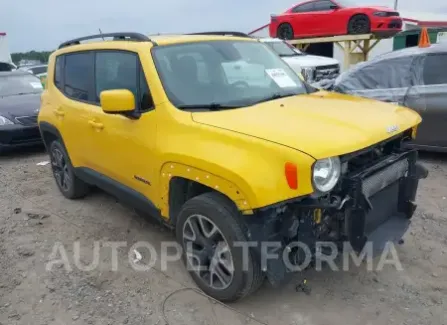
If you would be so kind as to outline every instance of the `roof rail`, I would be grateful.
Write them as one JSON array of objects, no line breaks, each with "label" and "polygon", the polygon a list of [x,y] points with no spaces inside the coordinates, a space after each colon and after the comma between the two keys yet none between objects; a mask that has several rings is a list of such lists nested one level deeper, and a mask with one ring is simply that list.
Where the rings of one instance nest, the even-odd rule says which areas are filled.
[{"label": "roof rail", "polygon": [[204,32],[190,33],[186,35],[214,35],[229,36],[246,37],[251,38],[251,36],[247,34],[242,32],[228,31],[211,31],[207,32]]},{"label": "roof rail", "polygon": [[64,42],[60,44],[59,49],[69,46],[81,44],[82,41],[97,39],[101,39],[113,37],[113,40],[118,40],[139,41],[143,41],[141,42],[147,41],[151,42],[151,39],[145,35],[139,33],[127,32],[119,32],[115,33],[109,33],[97,34],[78,38]]}]

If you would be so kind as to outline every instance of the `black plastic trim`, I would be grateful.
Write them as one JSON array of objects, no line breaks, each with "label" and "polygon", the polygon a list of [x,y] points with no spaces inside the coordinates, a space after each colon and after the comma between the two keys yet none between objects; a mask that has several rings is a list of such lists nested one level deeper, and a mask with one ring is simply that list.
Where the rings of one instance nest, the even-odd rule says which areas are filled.
[{"label": "black plastic trim", "polygon": [[153,202],[148,199],[142,194],[104,175],[86,167],[78,167],[74,169],[74,171],[77,177],[89,184],[97,186],[106,192],[114,196],[121,201],[142,212],[144,212],[154,217],[163,219],[160,211]]}]

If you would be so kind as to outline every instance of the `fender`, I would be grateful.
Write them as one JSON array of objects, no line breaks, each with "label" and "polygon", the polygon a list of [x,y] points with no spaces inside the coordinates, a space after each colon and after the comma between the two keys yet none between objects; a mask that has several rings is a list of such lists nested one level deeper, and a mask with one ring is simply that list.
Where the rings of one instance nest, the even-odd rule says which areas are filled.
[{"label": "fender", "polygon": [[230,198],[236,205],[243,214],[253,214],[252,208],[246,194],[237,186],[231,182],[219,176],[197,168],[183,164],[174,162],[167,162],[162,167],[160,173],[160,179],[161,199],[162,205],[160,210],[162,215],[167,216],[169,215],[169,187],[171,178],[177,176],[197,182],[223,194]]}]

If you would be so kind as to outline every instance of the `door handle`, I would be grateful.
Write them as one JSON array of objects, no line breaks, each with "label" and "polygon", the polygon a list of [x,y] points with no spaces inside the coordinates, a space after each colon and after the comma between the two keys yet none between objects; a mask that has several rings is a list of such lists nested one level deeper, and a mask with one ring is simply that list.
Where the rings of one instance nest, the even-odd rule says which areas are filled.
[{"label": "door handle", "polygon": [[102,130],[104,127],[104,125],[102,123],[96,122],[92,120],[91,120],[87,122],[89,123],[89,125],[96,129],[98,129]]},{"label": "door handle", "polygon": [[53,111],[55,115],[59,117],[63,117],[65,114],[62,109],[58,108]]}]

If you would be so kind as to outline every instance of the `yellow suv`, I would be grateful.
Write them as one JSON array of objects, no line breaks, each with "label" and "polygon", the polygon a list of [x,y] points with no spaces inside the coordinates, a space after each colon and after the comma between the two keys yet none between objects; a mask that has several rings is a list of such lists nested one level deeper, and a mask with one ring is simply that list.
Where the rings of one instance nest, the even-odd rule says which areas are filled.
[{"label": "yellow suv", "polygon": [[47,83],[38,120],[41,133],[51,158],[53,175],[62,194],[72,200],[86,195],[91,186],[98,186],[139,210],[158,217],[175,230],[187,268],[197,285],[207,294],[222,301],[233,301],[254,292],[267,277],[273,285],[282,283],[298,270],[328,251],[320,242],[347,243],[359,253],[372,241],[376,250],[383,250],[386,240],[400,240],[407,228],[416,206],[414,202],[419,179],[426,177],[427,171],[417,163],[417,151],[406,149],[405,143],[415,137],[421,117],[412,110],[389,104],[314,89],[307,85],[266,45],[250,37],[208,33],[149,37],[136,33],[114,33],[89,36],[64,43],[50,56]]}]

